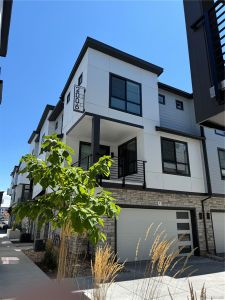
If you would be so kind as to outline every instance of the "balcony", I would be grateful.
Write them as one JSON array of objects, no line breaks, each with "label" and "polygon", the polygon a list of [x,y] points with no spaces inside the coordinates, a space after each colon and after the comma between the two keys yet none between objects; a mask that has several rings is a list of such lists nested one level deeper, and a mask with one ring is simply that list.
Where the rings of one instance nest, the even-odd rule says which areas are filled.
[{"label": "balcony", "polygon": [[133,185],[138,186],[141,188],[146,187],[145,172],[144,141],[144,133],[142,124],[136,124],[116,119],[109,118],[105,116],[92,114],[86,112],[82,116],[66,133],[66,142],[75,152],[73,156],[73,165],[81,167],[86,170],[92,163],[97,161],[102,156],[106,155],[112,157],[114,163],[111,168],[111,174],[109,178],[98,178],[103,185],[120,185],[124,186]]},{"label": "balcony", "polygon": [[[99,177],[99,181],[100,185],[107,185],[108,183],[117,185],[118,184],[124,187],[128,185],[130,186],[132,185],[139,186],[145,188],[146,188],[145,167],[146,161],[140,160],[133,160],[128,163],[122,158],[117,157],[112,155],[113,163],[110,169],[110,176],[108,177]],[[85,170],[89,170],[87,169],[92,165],[93,159],[92,155],[89,155],[73,164],[73,166],[80,167],[81,167]]]}]

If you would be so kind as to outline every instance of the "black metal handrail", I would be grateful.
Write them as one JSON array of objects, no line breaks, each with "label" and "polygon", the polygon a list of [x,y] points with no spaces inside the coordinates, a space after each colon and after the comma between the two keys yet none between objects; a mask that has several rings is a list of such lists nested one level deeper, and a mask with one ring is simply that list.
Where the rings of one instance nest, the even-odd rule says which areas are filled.
[{"label": "black metal handrail", "polygon": [[[143,186],[143,188],[146,188],[146,180],[145,167],[146,161],[140,160],[130,160],[129,162],[125,159],[119,157],[113,156],[112,157],[113,161],[112,165],[110,169],[110,176],[108,177],[100,177],[99,179],[100,183],[111,180],[112,181],[121,183],[123,187],[124,186],[129,183],[132,184],[136,183]],[[72,166],[79,166],[86,170],[91,166],[92,162],[92,155],[89,155],[72,164]]]}]

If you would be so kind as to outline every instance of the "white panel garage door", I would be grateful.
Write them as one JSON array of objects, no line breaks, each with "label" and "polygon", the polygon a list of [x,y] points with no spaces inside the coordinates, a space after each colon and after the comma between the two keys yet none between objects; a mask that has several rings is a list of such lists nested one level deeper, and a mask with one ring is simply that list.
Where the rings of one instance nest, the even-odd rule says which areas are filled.
[{"label": "white panel garage door", "polygon": [[[122,208],[117,223],[117,250],[118,256],[121,260],[134,261],[136,256],[136,252],[138,247],[138,251],[137,260],[145,260],[149,259],[149,252],[155,237],[153,235],[156,229],[160,225],[157,232],[159,233],[165,230],[166,238],[170,240],[179,237],[180,241],[178,242],[177,247],[185,247],[186,252],[190,252],[193,248],[191,223],[190,218],[190,211],[154,209],[124,208]],[[149,235],[146,240],[146,233],[150,225],[153,224],[153,225]],[[139,244],[139,247],[136,246]]]},{"label": "white panel garage door", "polygon": [[225,253],[225,213],[223,212],[212,212],[212,217],[214,233],[216,248],[216,253]]}]

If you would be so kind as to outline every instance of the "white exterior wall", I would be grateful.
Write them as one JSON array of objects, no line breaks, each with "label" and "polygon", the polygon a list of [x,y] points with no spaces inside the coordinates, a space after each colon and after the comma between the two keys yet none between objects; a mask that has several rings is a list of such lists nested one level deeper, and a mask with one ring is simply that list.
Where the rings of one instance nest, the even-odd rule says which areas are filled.
[{"label": "white exterior wall", "polygon": [[[137,137],[137,151],[138,159],[147,161],[146,168],[146,181],[148,188],[162,189],[204,193],[206,192],[205,183],[205,175],[202,157],[201,141],[168,134],[163,134],[155,130],[155,126],[159,126],[162,119],[162,112],[158,100],[158,80],[157,75],[109,56],[93,49],[88,49],[79,69],[72,82],[65,96],[64,103],[64,124],[63,128],[64,132],[73,126],[82,114],[72,112],[72,101],[66,105],[66,98],[68,93],[73,87],[82,71],[83,71],[83,81],[82,86],[86,86],[85,103],[85,111],[137,125],[143,125],[143,129],[121,141],[116,145],[111,145],[100,140],[101,144],[110,146],[110,151],[117,155],[118,146],[132,138]],[[109,108],[109,83],[110,73],[112,73],[137,82],[141,84],[142,92],[142,117],[123,112]],[[160,136],[163,136],[188,143],[188,147],[191,177],[165,174],[162,171],[161,146]],[[169,110],[168,117],[168,124],[161,125],[181,131],[184,131],[195,134],[199,134],[199,130],[198,126],[194,125],[194,114],[192,100],[188,100],[166,92],[167,102],[165,109]],[[67,142],[76,151],[73,162],[78,161],[78,152],[80,140],[90,142],[90,140],[86,140],[81,137],[68,138]],[[184,101],[184,111],[177,111],[175,104],[175,99]],[[177,114],[173,116],[172,106],[174,104],[173,110]]]},{"label": "white exterior wall", "polygon": [[34,156],[38,156],[39,152],[38,153],[39,148],[39,144],[40,143],[36,142],[35,141],[37,137],[37,136],[36,134],[32,141],[30,145],[30,153],[34,155]]},{"label": "white exterior wall", "polygon": [[[195,120],[194,103],[192,99],[187,99],[183,97],[182,97],[161,89],[159,89],[159,94],[164,95],[165,97],[165,105],[161,104],[159,104],[160,119],[160,126],[165,127],[181,131],[192,134],[199,135],[200,135],[200,129]],[[182,101],[183,102],[184,110],[178,110],[176,107],[176,100]]]},{"label": "white exterior wall", "polygon": [[[88,49],[88,83],[86,95],[86,111],[93,113],[139,125],[144,125],[144,119],[150,120],[159,125],[159,111],[158,104],[155,100],[158,92],[157,83],[157,75],[137,67],[124,62],[92,49]],[[142,87],[142,96],[143,118],[141,117],[130,114],[109,108],[109,73],[112,73],[140,83]]]},{"label": "white exterior wall", "polygon": [[[29,174],[25,173],[24,174],[18,173],[17,183],[18,185],[21,184],[30,184],[30,182],[28,178],[27,179],[27,175]],[[22,163],[21,164],[19,168],[19,171],[23,170],[25,167],[25,163],[24,162]]]},{"label": "white exterior wall", "polygon": [[[84,56],[82,62],[81,62],[75,75],[71,82],[67,91],[65,94],[64,101],[64,106],[63,127],[63,133],[66,134],[66,133],[74,124],[77,120],[81,117],[82,113],[73,111],[73,107],[74,89],[74,85],[77,85],[79,76],[83,73],[83,81],[81,85],[81,86],[86,88],[87,86],[87,76],[88,56],[88,51]],[[70,101],[71,102],[67,103],[67,97],[70,92]]]},{"label": "white exterior wall", "polygon": [[[159,189],[173,190],[190,192],[194,192],[205,193],[206,191],[204,168],[202,156],[202,147],[200,141],[170,134],[157,132],[153,133],[145,132],[144,135],[144,139],[145,159],[147,160],[146,169],[146,175],[147,187]],[[190,169],[191,176],[184,176],[167,174],[163,173],[162,168],[161,145],[161,137],[164,137],[188,143],[188,153],[189,157]]]},{"label": "white exterior wall", "polygon": [[18,185],[15,187],[15,191],[13,192],[15,192],[15,196],[14,201],[13,203],[17,203],[20,199],[22,197],[22,193],[23,185]]},{"label": "white exterior wall", "polygon": [[225,137],[215,134],[215,129],[205,128],[204,127],[206,139],[206,144],[208,160],[210,176],[212,189],[212,193],[221,194],[225,194],[225,180],[221,180],[221,174],[219,160],[218,152],[218,148],[222,148],[225,149]]},{"label": "white exterior wall", "polygon": [[[41,146],[42,140],[43,135],[48,136],[50,132],[50,124],[53,122],[49,122],[49,120],[48,119],[52,111],[49,111],[47,118],[46,118],[44,123],[41,129],[40,134],[40,139],[38,145],[38,153],[37,157],[44,160],[46,155],[45,153],[41,154],[39,154],[41,150]],[[33,186],[33,191],[32,198],[36,197],[42,190],[42,188],[40,184],[38,184]]]},{"label": "white exterior wall", "polygon": [[[62,132],[63,120],[63,110],[59,115],[55,121],[53,121],[49,122],[49,132],[48,134],[50,135],[54,133],[59,134],[63,133]],[[55,127],[57,122],[58,122],[58,126],[57,128]]]}]

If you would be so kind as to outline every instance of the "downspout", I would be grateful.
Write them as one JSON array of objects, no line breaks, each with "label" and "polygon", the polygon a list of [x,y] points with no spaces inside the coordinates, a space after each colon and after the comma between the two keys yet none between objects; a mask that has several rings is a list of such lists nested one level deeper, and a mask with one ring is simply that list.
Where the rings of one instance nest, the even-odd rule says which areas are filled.
[{"label": "downspout", "polygon": [[205,209],[204,204],[208,199],[212,198],[212,190],[210,176],[208,160],[206,145],[204,129],[201,125],[200,127],[201,137],[203,137],[202,142],[203,155],[205,167],[206,178],[208,194],[209,196],[206,198],[201,200],[202,212],[203,216],[204,232],[206,244],[206,249],[207,253],[209,253],[209,249],[208,238],[206,222]]},{"label": "downspout", "polygon": [[208,197],[202,200],[201,199],[202,212],[203,216],[204,232],[206,244],[206,249],[207,253],[211,253],[209,252],[208,237],[207,233],[206,218],[205,213],[204,202],[212,197],[210,196],[208,196]]}]

